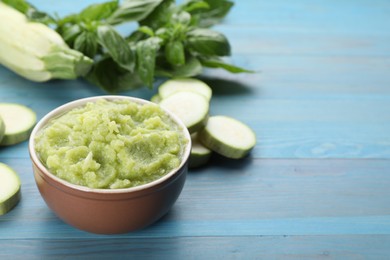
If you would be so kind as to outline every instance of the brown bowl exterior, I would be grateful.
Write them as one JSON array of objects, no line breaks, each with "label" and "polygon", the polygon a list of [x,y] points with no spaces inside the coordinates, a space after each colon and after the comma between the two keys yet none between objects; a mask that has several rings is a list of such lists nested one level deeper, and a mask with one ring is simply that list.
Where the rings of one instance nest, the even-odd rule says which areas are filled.
[{"label": "brown bowl exterior", "polygon": [[185,182],[187,171],[187,163],[180,168],[177,173],[157,186],[145,190],[141,190],[129,193],[106,194],[102,193],[87,193],[72,189],[62,183],[56,182],[43,173],[35,163],[33,165],[34,175],[38,188],[48,207],[61,219],[65,222],[79,229],[93,233],[104,234],[112,234],[125,233],[139,229],[145,228],[159,219],[166,214],[173,205],[179,196],[181,192]]},{"label": "brown bowl exterior", "polygon": [[167,112],[178,124],[182,126],[184,132],[189,143],[186,147],[180,167],[157,180],[143,185],[125,189],[94,189],[72,184],[61,179],[50,173],[40,161],[34,149],[34,135],[52,119],[75,107],[83,105],[90,101],[95,101],[100,98],[111,99],[119,99],[123,98],[132,100],[141,103],[147,103],[148,101],[128,97],[116,96],[98,96],[75,101],[58,108],[54,110],[43,118],[35,127],[30,137],[29,150],[32,162],[35,181],[42,196],[49,208],[61,219],[65,222],[79,229],[93,233],[104,234],[112,234],[125,233],[144,228],[158,220],[168,212],[179,196],[183,188],[188,170],[188,159],[191,147],[191,141],[189,132],[177,117]]}]

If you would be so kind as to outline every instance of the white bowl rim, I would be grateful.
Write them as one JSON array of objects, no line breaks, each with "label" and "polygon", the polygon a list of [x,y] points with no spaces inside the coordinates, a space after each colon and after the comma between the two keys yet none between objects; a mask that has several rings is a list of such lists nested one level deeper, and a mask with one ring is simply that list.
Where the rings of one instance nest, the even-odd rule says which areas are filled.
[{"label": "white bowl rim", "polygon": [[139,104],[147,104],[154,103],[145,99],[130,96],[118,95],[98,95],[100,96],[95,96],[78,99],[64,104],[52,110],[40,119],[33,129],[29,139],[29,151],[31,159],[43,173],[46,176],[59,183],[72,189],[88,193],[111,194],[119,194],[130,193],[145,190],[158,185],[170,178],[183,168],[189,159],[192,144],[190,133],[184,124],[175,114],[160,106],[161,109],[168,114],[171,119],[182,128],[184,136],[187,140],[187,144],[181,157],[182,159],[179,166],[163,176],[151,182],[145,184],[127,188],[111,189],[92,188],[71,183],[58,177],[49,171],[43,164],[39,158],[35,150],[35,142],[34,138],[39,131],[46,126],[47,123],[74,108],[81,107],[89,102],[95,102],[101,99],[112,100],[127,100],[135,102]]}]

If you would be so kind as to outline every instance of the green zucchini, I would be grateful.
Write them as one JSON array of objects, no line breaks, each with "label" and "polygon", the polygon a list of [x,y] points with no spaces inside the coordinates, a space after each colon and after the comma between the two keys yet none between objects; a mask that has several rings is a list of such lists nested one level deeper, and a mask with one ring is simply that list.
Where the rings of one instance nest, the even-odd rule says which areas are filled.
[{"label": "green zucchini", "polygon": [[80,52],[70,49],[58,33],[44,24],[29,21],[25,15],[0,1],[0,63],[24,78],[34,81],[41,82],[47,81],[51,79],[74,79],[80,76],[84,76],[91,68],[93,61]]}]

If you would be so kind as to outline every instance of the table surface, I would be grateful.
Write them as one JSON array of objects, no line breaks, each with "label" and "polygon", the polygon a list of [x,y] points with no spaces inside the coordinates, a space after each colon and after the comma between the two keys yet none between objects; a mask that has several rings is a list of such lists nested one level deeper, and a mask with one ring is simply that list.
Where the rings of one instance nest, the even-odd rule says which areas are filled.
[{"label": "table surface", "polygon": [[[240,160],[224,160],[216,155],[206,167],[196,170],[190,170],[182,194],[170,212],[159,221],[146,229],[122,235],[96,235],[78,230],[62,222],[46,206],[35,185],[26,142],[10,147],[0,148],[0,161],[8,164],[19,173],[22,183],[22,200],[14,210],[0,217],[0,259],[82,258],[135,257],[173,259],[212,259],[222,257],[226,259],[257,259],[265,258],[320,259],[328,257],[339,259],[390,259],[390,20],[390,0],[339,1],[335,0],[282,0],[262,1],[237,1],[224,23],[215,27],[230,39],[233,50],[232,63],[258,71],[258,73],[233,75],[219,70],[206,70],[202,76],[212,86],[214,94],[211,104],[211,114],[229,115],[245,122],[256,131],[258,144],[247,158]],[[55,107],[78,98],[106,94],[101,90],[82,81],[55,81],[42,84],[29,82],[0,67],[0,102],[16,102],[32,107],[40,118]],[[90,0],[64,1],[35,0],[31,1],[42,10],[64,14],[76,11],[95,1]],[[149,99],[156,91],[144,89],[120,94]]]}]

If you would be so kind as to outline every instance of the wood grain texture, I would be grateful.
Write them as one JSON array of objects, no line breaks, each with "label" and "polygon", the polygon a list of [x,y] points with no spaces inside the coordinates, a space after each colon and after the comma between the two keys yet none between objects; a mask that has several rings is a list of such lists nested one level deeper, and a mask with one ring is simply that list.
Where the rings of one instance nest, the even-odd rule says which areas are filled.
[{"label": "wood grain texture", "polygon": [[110,239],[104,238],[95,240],[83,239],[16,240],[0,240],[0,258],[7,259],[12,253],[12,259],[18,260],[23,259],[84,259],[88,258],[99,259],[105,259],[115,257],[122,259],[170,259],[174,260],[191,259],[214,259],[223,257],[225,259],[332,259],[386,259],[390,252],[389,246],[390,236],[386,235],[339,236],[264,236],[242,237],[194,237],[172,238],[120,238]]},{"label": "wood grain texture", "polygon": [[[258,144],[247,159],[237,161],[227,160],[215,155],[206,167],[190,171],[182,194],[170,212],[159,221],[146,229],[122,235],[104,236],[79,231],[62,222],[47,208],[35,185],[26,142],[10,147],[0,147],[0,161],[8,164],[19,173],[22,181],[22,201],[13,211],[0,217],[0,259],[105,259],[114,257],[157,259],[334,259],[390,259],[390,44],[390,0],[337,1],[333,0],[281,0],[265,1],[249,0],[237,2],[224,23],[215,27],[230,39],[234,55],[228,59],[232,63],[257,71],[253,74],[230,74],[221,70],[205,70],[201,78],[213,88],[211,114],[222,114],[236,117],[251,126],[257,135]],[[0,66],[0,102],[17,102],[35,109],[39,119],[55,107],[78,98],[107,94],[81,80],[31,83]],[[55,4],[47,0],[31,0],[39,9],[64,15],[77,11],[91,3],[105,1],[96,0],[61,1]],[[148,99],[156,92],[155,88],[119,93]],[[121,32],[132,31],[134,23],[119,28]]]},{"label": "wood grain texture", "polygon": [[[302,160],[248,159],[238,163],[234,161],[225,161],[217,156],[205,170],[190,171],[184,190],[174,207],[163,219],[145,230],[112,237],[174,237],[203,236],[245,236],[268,235],[335,235],[368,234],[390,234],[390,176],[387,171],[390,166],[389,160]],[[76,230],[59,220],[46,206],[35,185],[29,161],[20,159],[6,159],[5,163],[12,165],[22,178],[22,201],[12,212],[0,218],[1,235],[10,239],[91,238],[103,237]]]}]

